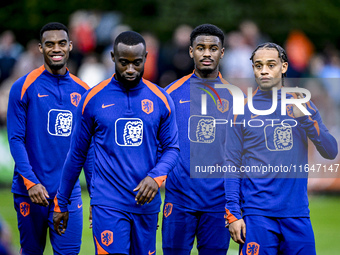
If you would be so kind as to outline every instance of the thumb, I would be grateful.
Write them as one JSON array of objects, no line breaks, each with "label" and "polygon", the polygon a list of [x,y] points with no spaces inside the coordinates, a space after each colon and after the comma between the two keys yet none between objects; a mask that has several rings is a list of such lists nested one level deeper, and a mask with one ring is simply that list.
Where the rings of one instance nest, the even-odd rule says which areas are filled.
[{"label": "thumb", "polygon": [[43,192],[45,197],[50,198],[48,193],[45,187],[43,185]]},{"label": "thumb", "polygon": [[246,226],[244,223],[242,226],[242,230],[244,239],[246,239]]},{"label": "thumb", "polygon": [[142,180],[138,185],[133,191],[136,191],[140,189],[142,185]]}]

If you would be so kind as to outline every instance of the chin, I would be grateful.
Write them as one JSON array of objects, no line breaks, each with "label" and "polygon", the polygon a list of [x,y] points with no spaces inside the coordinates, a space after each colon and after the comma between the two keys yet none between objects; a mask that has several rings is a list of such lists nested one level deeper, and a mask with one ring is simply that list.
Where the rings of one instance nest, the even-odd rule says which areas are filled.
[{"label": "chin", "polygon": [[216,68],[203,66],[203,67],[200,68],[200,71],[204,73],[212,73],[215,69],[216,71]]},{"label": "chin", "polygon": [[51,63],[49,67],[53,70],[58,70],[62,69],[65,65],[65,63],[61,63],[55,64],[57,63]]}]

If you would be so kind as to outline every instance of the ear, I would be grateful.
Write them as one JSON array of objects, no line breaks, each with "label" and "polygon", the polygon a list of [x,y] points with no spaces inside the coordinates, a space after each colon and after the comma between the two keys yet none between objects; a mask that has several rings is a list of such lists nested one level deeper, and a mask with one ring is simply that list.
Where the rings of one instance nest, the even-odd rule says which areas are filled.
[{"label": "ear", "polygon": [[115,62],[114,53],[112,50],[111,53],[110,51],[112,61]]},{"label": "ear", "polygon": [[145,54],[145,60],[147,58],[148,52],[147,50]]},{"label": "ear", "polygon": [[39,43],[39,49],[40,53],[43,53],[43,50],[42,45],[43,44]]},{"label": "ear", "polygon": [[282,74],[285,74],[287,72],[288,68],[288,62],[284,62],[282,65]]},{"label": "ear", "polygon": [[220,58],[221,60],[224,56],[225,49],[224,46],[221,50],[221,54]]},{"label": "ear", "polygon": [[193,48],[191,45],[189,48],[189,54],[192,59],[193,57]]},{"label": "ear", "polygon": [[69,49],[70,47],[69,51],[72,51],[73,47],[73,42],[71,40],[69,43]]}]

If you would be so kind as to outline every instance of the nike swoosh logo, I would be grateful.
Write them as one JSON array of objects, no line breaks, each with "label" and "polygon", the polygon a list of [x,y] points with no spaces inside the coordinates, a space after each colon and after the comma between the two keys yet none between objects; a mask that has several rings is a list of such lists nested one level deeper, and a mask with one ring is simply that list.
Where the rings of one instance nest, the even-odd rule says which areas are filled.
[{"label": "nike swoosh logo", "polygon": [[148,253],[148,255],[151,255],[155,253],[155,251],[151,252],[150,250]]},{"label": "nike swoosh logo", "polygon": [[260,115],[253,115],[252,113],[251,118],[255,118],[259,116]]},{"label": "nike swoosh logo", "polygon": [[116,104],[112,104],[106,105],[102,104],[102,108],[106,108],[114,105]]},{"label": "nike swoosh logo", "polygon": [[78,203],[78,208],[81,208],[82,207],[82,203],[80,206]]},{"label": "nike swoosh logo", "polygon": [[39,93],[38,92],[38,97],[41,98],[42,97],[46,97],[50,95],[42,95]]},{"label": "nike swoosh logo", "polygon": [[182,101],[182,98],[179,102],[181,104],[190,102],[192,100]]}]

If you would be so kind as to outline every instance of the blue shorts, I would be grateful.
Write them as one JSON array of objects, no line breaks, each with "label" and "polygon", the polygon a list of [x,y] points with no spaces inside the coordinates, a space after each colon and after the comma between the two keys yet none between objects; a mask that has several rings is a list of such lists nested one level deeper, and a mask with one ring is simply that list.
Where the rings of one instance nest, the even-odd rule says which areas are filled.
[{"label": "blue shorts", "polygon": [[316,255],[314,234],[311,223],[310,218],[276,218],[253,215],[243,217],[246,224],[246,240],[245,244],[240,246],[241,254],[262,255],[266,254],[271,255],[279,254],[292,255],[296,254],[303,255]]},{"label": "blue shorts", "polygon": [[71,200],[71,204],[68,206],[69,216],[68,225],[65,233],[61,237],[54,231],[53,220],[54,204],[52,199],[48,199],[49,205],[48,207],[44,207],[31,202],[30,198],[27,196],[23,196],[14,194],[14,205],[17,213],[18,227],[20,234],[21,254],[26,255],[34,254],[35,255],[43,254],[45,248],[47,232],[49,230],[50,241],[55,255],[56,254],[78,254],[80,250],[83,224],[82,203],[81,196],[75,198]]},{"label": "blue shorts", "polygon": [[96,254],[113,254],[117,253],[122,254],[128,254],[132,255],[137,254],[155,254],[156,248],[156,233],[157,229],[158,213],[152,214],[135,214],[104,206],[94,205],[92,208],[92,213],[93,235],[95,246]]},{"label": "blue shorts", "polygon": [[230,238],[229,230],[225,227],[224,216],[225,212],[204,212],[192,210],[172,203],[165,203],[163,210],[163,224],[162,229],[163,251],[164,255],[170,255],[174,254],[179,255],[190,254],[194,241],[196,235],[197,239],[197,247],[200,255],[209,254],[226,254],[229,246]]}]

